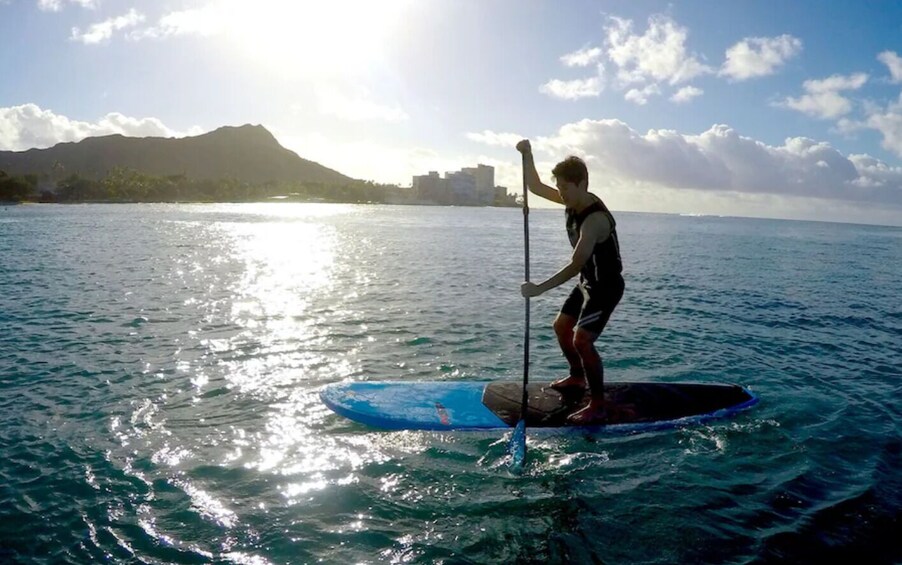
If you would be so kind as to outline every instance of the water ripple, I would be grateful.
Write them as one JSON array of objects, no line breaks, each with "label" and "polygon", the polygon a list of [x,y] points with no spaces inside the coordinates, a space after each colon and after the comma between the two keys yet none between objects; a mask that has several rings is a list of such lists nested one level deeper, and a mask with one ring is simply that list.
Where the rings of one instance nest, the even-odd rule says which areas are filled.
[{"label": "water ripple", "polygon": [[[522,360],[522,217],[517,210],[266,204],[259,205],[38,206],[9,209],[0,227],[0,534],[2,560],[38,562],[284,563],[309,562],[807,562],[836,557],[879,563],[902,561],[896,537],[902,500],[899,397],[902,314],[898,304],[902,250],[898,229],[769,221],[618,214],[628,291],[599,342],[609,380],[724,381],[747,385],[763,398],[755,410],[716,425],[619,437],[529,432],[527,469],[517,478],[507,473],[505,433],[378,432],[342,419],[319,403],[321,386],[341,380],[519,380]],[[531,379],[551,378],[567,370],[549,326],[569,287],[534,300]],[[552,274],[568,257],[559,211],[531,213],[532,269],[537,277]]]}]

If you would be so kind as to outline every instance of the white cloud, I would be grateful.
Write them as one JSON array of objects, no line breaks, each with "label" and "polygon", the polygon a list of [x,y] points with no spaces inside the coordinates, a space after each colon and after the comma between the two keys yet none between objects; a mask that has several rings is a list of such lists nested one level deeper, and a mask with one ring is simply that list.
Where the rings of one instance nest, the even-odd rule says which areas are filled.
[{"label": "white cloud", "polygon": [[116,113],[108,114],[96,122],[87,122],[75,120],[41,108],[33,103],[19,106],[0,107],[0,150],[22,151],[32,148],[46,148],[61,142],[75,142],[88,137],[115,134],[136,137],[179,137],[202,133],[197,127],[188,132],[178,132],[169,128],[156,118],[135,118]]},{"label": "white cloud", "polygon": [[865,121],[865,125],[881,133],[883,137],[881,145],[898,156],[902,158],[902,96],[901,94],[899,100],[883,109],[875,109],[868,116]]},{"label": "white cloud", "polygon": [[892,51],[885,51],[878,54],[878,59],[888,67],[891,75],[891,81],[894,83],[898,83],[902,82],[902,57]]},{"label": "white cloud", "polygon": [[902,94],[899,99],[884,106],[871,102],[863,103],[865,116],[861,119],[854,119],[842,118],[837,123],[837,130],[841,133],[848,134],[870,129],[879,132],[882,136],[882,147],[902,158]]},{"label": "white cloud", "polygon": [[52,11],[54,12],[61,11],[65,3],[70,3],[79,5],[84,8],[93,9],[97,7],[99,3],[99,0],[37,0],[38,8],[43,11]]},{"label": "white cloud", "polygon": [[661,91],[657,84],[652,84],[640,89],[636,88],[631,89],[625,94],[624,98],[629,101],[641,106],[647,104],[649,96],[660,95]]},{"label": "white cloud", "polygon": [[584,67],[589,65],[598,61],[602,54],[602,50],[596,47],[594,48],[587,47],[565,55],[560,58],[561,62],[568,67]]},{"label": "white cloud", "polygon": [[78,28],[72,28],[71,40],[78,41],[87,44],[98,44],[109,40],[112,36],[113,32],[136,26],[145,20],[145,16],[132,8],[128,13],[122,16],[116,17],[91,25],[87,31],[83,32]]},{"label": "white cloud", "polygon": [[[553,137],[533,139],[539,173],[546,179],[555,162],[568,153],[584,155],[589,165],[592,189],[603,196],[611,209],[791,218],[902,225],[902,171],[870,157],[855,155],[847,159],[827,145],[805,140],[788,140],[784,145],[774,147],[740,136],[726,126],[717,126],[697,137],[670,131],[651,131],[643,136],[617,120],[579,122],[562,127]],[[476,153],[453,156],[424,148],[395,147],[365,140],[342,144],[323,134],[274,132],[283,145],[303,156],[356,178],[409,185],[412,177],[432,170],[442,172],[482,163],[494,166],[496,183],[508,187],[509,192],[518,193],[522,179],[519,159],[511,144],[520,139],[518,134],[486,131],[466,136],[489,145],[509,145],[508,162]],[[825,190],[819,183],[832,175],[838,178]],[[543,207],[542,199],[536,199],[532,206]],[[790,179],[782,179],[783,174],[795,172]],[[650,161],[651,169],[644,167],[644,160]],[[781,167],[769,174],[768,167]]]},{"label": "white cloud", "polygon": [[335,87],[322,86],[316,90],[317,104],[320,112],[325,115],[333,116],[346,121],[376,121],[397,122],[409,120],[409,115],[399,107],[384,105],[371,100],[369,92],[365,89],[358,89],[353,92],[348,92]]},{"label": "white cloud", "polygon": [[609,57],[618,67],[617,77],[625,84],[654,82],[664,82],[672,85],[676,85],[687,82],[699,76],[713,72],[710,67],[700,62],[695,56],[688,53],[685,44],[689,31],[667,16],[659,14],[650,17],[648,21],[648,29],[641,35],[634,34],[632,21],[615,17],[609,18],[609,24],[605,30]]},{"label": "white cloud", "polygon": [[542,85],[539,90],[541,92],[560,99],[571,100],[587,97],[598,96],[601,92],[603,87],[600,77],[592,77],[585,79],[580,79],[565,81],[554,79]]},{"label": "white cloud", "polygon": [[888,204],[902,207],[902,170],[865,156],[846,157],[828,144],[805,138],[789,138],[781,146],[772,146],[741,135],[726,125],[717,125],[698,135],[688,135],[669,130],[653,130],[641,135],[619,120],[586,120],[562,126],[553,136],[537,140],[536,147],[557,155],[570,153],[584,156],[590,168],[604,178],[678,189],[804,197]]},{"label": "white cloud", "polygon": [[830,91],[806,94],[798,98],[787,98],[785,101],[785,107],[796,110],[814,117],[826,119],[834,119],[849,113],[852,108],[851,101],[836,92]]},{"label": "white cloud", "polygon": [[858,90],[866,83],[869,77],[864,73],[858,73],[850,76],[834,75],[824,80],[808,80],[802,84],[807,93],[798,98],[788,97],[778,105],[799,111],[811,116],[824,119],[835,119],[847,114],[853,109],[851,101],[839,93],[846,90]]},{"label": "white cloud", "polygon": [[690,101],[694,98],[700,96],[705,92],[701,89],[693,86],[687,86],[682,88],[669,99],[677,103],[686,103]]},{"label": "white cloud", "polygon": [[778,37],[768,38],[746,38],[729,48],[725,53],[726,59],[719,74],[739,81],[772,74],[788,60],[798,54],[802,48],[802,41],[790,35],[785,34]]},{"label": "white cloud", "polygon": [[133,32],[130,37],[134,39],[150,38],[155,39],[186,35],[212,36],[225,31],[229,25],[229,12],[220,4],[213,2],[200,7],[171,12],[162,16],[158,21],[157,25],[144,28]]},{"label": "white cloud", "polygon": [[[641,34],[634,32],[633,21],[610,16],[604,29],[603,48],[587,46],[561,57],[562,63],[569,67],[583,67],[595,64],[596,72],[594,76],[573,80],[552,79],[541,86],[539,91],[553,97],[570,100],[600,95],[606,83],[611,83],[618,90],[625,92],[625,99],[640,105],[646,104],[651,96],[660,95],[663,87],[673,87],[687,82],[699,76],[713,73],[714,69],[704,64],[694,55],[689,53],[686,46],[688,31],[665,15],[659,14],[649,17],[648,28]],[[686,89],[670,98],[678,102],[684,102],[701,91]],[[612,78],[605,79],[608,65],[611,69]]]},{"label": "white cloud", "polygon": [[894,187],[898,191],[902,185],[902,167],[893,167],[885,163],[867,155],[850,155],[849,159],[855,166],[857,170],[861,172],[861,176],[855,182],[857,185],[865,187]]},{"label": "white cloud", "polygon": [[855,73],[857,74],[847,76],[835,75],[822,80],[808,80],[802,85],[806,90],[813,93],[827,92],[843,90],[856,90],[862,87],[867,81],[869,77],[864,73]]},{"label": "white cloud", "polygon": [[471,140],[488,145],[510,148],[514,148],[518,142],[526,137],[515,133],[498,133],[486,130],[480,133],[467,133],[466,137]]}]

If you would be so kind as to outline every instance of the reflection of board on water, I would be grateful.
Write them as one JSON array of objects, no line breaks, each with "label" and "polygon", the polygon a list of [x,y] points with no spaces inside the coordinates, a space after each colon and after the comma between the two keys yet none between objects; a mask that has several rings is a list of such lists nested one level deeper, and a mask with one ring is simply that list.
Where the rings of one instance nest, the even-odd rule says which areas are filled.
[{"label": "reflection of board on water", "polygon": [[[453,430],[510,428],[516,425],[521,416],[522,384],[517,382],[409,382],[390,381],[337,383],[327,386],[320,393],[322,401],[336,413],[357,422],[383,429]],[[613,382],[605,385],[605,397],[610,406],[606,421],[593,422],[592,427],[614,431],[638,431],[688,425],[732,415],[755,404],[758,399],[753,393],[738,385],[689,383]],[[528,384],[529,399],[526,420],[528,428],[568,428],[567,417],[585,405],[589,399],[582,392],[562,393],[549,387],[550,382]]]}]

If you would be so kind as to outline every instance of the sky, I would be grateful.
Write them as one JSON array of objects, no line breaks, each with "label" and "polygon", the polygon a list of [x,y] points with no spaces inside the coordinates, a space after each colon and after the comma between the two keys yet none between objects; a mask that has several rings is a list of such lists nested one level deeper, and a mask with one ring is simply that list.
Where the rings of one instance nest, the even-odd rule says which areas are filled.
[{"label": "sky", "polygon": [[496,167],[496,183],[521,192],[520,158],[513,145],[524,137],[532,141],[540,174],[549,185],[554,164],[571,153],[587,159],[591,189],[614,210],[781,218],[902,225],[902,3],[895,1],[754,0],[662,2],[646,0],[154,0],[0,0],[0,150],[23,150],[107,134],[176,137],[195,135],[226,125],[263,124],[288,150],[355,178],[410,186],[412,175],[455,170],[480,163]]}]

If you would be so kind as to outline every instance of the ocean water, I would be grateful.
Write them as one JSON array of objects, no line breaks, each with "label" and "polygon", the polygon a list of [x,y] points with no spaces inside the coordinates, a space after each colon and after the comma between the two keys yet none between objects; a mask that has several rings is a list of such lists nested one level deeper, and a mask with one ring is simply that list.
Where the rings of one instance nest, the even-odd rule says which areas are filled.
[{"label": "ocean water", "polygon": [[[321,386],[344,380],[519,380],[522,374],[523,302],[517,291],[523,274],[522,216],[519,210],[280,203],[245,205],[25,205],[0,208],[0,563],[817,563],[829,558],[858,563],[902,563],[902,229],[873,226],[623,213],[618,218],[627,290],[600,343],[608,380],[732,382],[748,387],[761,397],[759,405],[735,418],[678,430],[630,435],[529,432],[526,471],[515,477],[506,468],[506,432],[380,432],[331,414],[317,399]],[[532,300],[531,378],[553,378],[566,370],[549,327],[569,285]],[[533,210],[530,219],[533,279],[548,277],[566,262],[568,252],[560,210]]]}]

